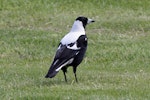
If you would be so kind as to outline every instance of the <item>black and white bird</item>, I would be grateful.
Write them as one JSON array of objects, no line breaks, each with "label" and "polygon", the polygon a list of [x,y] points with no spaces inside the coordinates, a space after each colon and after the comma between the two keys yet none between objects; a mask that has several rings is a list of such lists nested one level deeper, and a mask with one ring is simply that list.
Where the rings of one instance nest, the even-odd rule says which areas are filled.
[{"label": "black and white bird", "polygon": [[73,70],[75,77],[77,83],[78,79],[77,81],[76,71],[77,67],[82,61],[86,51],[87,47],[87,37],[85,33],[85,29],[86,25],[90,23],[95,22],[94,20],[86,18],[87,17],[78,17],[75,21],[69,33],[62,38],[62,40],[61,40],[55,55],[54,59],[46,76],[44,77],[47,78],[53,78],[60,70],[61,69],[63,71],[65,80],[67,82],[66,74],[67,70],[68,67],[71,66],[73,67]]}]

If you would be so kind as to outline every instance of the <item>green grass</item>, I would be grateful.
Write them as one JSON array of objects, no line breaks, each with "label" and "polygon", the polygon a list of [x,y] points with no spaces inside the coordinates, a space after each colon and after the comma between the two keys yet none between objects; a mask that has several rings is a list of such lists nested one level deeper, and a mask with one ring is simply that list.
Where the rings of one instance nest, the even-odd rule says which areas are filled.
[{"label": "green grass", "polygon": [[[150,98],[150,22],[150,11],[149,13],[150,5],[150,0],[82,0],[79,1],[69,0],[0,0],[0,100],[19,100],[21,99],[30,100],[92,100],[149,100]],[[76,17],[81,15],[97,20],[96,22],[87,26],[86,32],[88,37],[89,43],[85,59],[83,61],[79,66],[77,72],[79,83],[75,82],[72,68],[69,68],[67,73],[68,83],[64,81],[63,73],[59,72],[55,78],[51,79],[45,79],[44,77],[47,72],[55,54],[55,51],[60,40],[70,29]]]}]

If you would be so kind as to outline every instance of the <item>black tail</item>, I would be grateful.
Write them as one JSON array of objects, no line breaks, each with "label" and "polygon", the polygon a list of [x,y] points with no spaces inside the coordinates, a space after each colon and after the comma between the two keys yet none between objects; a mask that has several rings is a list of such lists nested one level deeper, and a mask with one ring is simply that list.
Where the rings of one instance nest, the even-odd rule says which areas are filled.
[{"label": "black tail", "polygon": [[50,67],[50,69],[49,69],[47,74],[46,74],[45,78],[54,78],[52,77],[57,76],[55,75],[59,72],[57,71],[56,70],[55,66],[53,66],[53,63]]},{"label": "black tail", "polygon": [[50,67],[50,68],[46,76],[44,77],[47,78],[53,78],[55,75],[56,77],[56,75],[59,71],[60,70],[59,67],[62,66],[62,68],[64,63],[66,66],[65,62],[69,59],[65,59],[57,60],[59,59],[54,59],[54,60],[51,66]]},{"label": "black tail", "polygon": [[55,71],[51,72],[50,69],[45,77],[46,78],[54,78],[52,77],[57,76],[55,75],[59,72]]},{"label": "black tail", "polygon": [[60,70],[56,71],[57,68],[61,66],[64,62],[64,61],[61,62],[57,61],[54,65],[54,61],[50,67],[49,71],[48,72],[45,77],[46,78],[53,78],[55,75],[56,77],[56,75],[59,71]]}]

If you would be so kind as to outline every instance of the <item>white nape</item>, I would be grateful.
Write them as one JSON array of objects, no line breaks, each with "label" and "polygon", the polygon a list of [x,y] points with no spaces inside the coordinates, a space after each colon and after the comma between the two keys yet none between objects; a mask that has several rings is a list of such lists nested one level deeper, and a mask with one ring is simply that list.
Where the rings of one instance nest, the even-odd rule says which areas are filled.
[{"label": "white nape", "polygon": [[64,37],[61,41],[62,44],[64,45],[68,44],[73,43],[76,41],[77,41],[77,40],[81,35],[85,35],[85,30],[81,21],[75,21],[70,32],[66,35]]}]

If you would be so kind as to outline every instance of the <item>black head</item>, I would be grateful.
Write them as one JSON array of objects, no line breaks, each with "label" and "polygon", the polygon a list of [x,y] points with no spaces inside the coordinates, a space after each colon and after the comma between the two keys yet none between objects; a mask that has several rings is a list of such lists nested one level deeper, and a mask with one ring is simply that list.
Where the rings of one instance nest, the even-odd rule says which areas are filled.
[{"label": "black head", "polygon": [[79,17],[75,20],[77,21],[78,20],[82,22],[83,24],[84,29],[85,28],[87,24],[94,22],[96,22],[94,20],[86,18],[87,17],[80,16],[82,17]]},{"label": "black head", "polygon": [[86,26],[88,22],[88,18],[84,17],[79,17],[75,20],[77,21],[78,20],[82,22],[83,24],[84,29],[85,27]]}]

